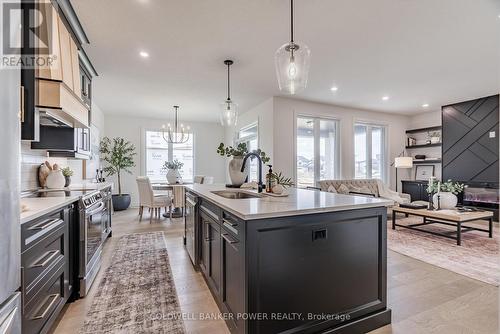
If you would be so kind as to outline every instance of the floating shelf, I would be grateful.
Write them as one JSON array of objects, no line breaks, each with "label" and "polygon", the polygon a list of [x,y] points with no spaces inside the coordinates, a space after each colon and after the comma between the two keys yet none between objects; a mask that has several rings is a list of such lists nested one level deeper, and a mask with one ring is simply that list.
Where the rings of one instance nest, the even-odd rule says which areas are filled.
[{"label": "floating shelf", "polygon": [[437,131],[441,131],[442,129],[442,127],[440,126],[436,126],[432,127],[429,127],[416,129],[406,130],[406,134],[420,133],[425,132]]},{"label": "floating shelf", "polygon": [[406,149],[412,149],[421,148],[438,147],[442,145],[441,143],[436,143],[432,144],[426,144],[418,145],[406,146]]},{"label": "floating shelf", "polygon": [[413,160],[413,164],[435,164],[443,162],[439,159],[435,159],[431,160],[430,159],[428,160]]}]

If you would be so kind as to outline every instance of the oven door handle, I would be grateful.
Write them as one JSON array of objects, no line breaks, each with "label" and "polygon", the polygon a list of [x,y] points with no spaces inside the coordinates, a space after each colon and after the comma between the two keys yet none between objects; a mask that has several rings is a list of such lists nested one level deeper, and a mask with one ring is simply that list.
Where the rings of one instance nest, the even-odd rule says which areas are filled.
[{"label": "oven door handle", "polygon": [[90,216],[95,214],[101,211],[102,211],[105,206],[105,203],[103,202],[101,202],[97,208],[89,212],[85,212],[86,217],[87,216]]}]

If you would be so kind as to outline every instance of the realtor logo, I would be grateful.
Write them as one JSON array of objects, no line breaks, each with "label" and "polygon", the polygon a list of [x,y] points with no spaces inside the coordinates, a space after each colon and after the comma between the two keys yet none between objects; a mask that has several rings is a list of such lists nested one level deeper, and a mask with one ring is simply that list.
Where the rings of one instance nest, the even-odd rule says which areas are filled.
[{"label": "realtor logo", "polygon": [[2,67],[15,67],[22,66],[25,68],[42,68],[51,66],[56,57],[52,54],[52,46],[54,38],[53,33],[57,33],[57,29],[52,29],[53,22],[58,22],[52,16],[57,14],[53,11],[52,6],[49,0],[43,1],[23,1],[22,4],[18,2],[11,2],[7,0],[0,0],[1,4],[2,30],[2,46],[1,63]]}]

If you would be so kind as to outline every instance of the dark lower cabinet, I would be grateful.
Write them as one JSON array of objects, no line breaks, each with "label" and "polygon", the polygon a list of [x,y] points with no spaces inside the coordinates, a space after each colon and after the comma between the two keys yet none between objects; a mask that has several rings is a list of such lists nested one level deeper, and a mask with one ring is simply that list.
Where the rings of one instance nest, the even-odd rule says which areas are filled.
[{"label": "dark lower cabinet", "polygon": [[411,196],[411,200],[412,202],[417,201],[428,201],[429,199],[427,191],[428,182],[426,181],[409,181],[403,180],[402,183],[402,192],[410,195]]},{"label": "dark lower cabinet", "polygon": [[73,206],[68,206],[21,225],[21,282],[22,304],[22,334],[47,333],[72,293],[73,284],[71,272],[70,249],[70,226],[73,216]]},{"label": "dark lower cabinet", "polygon": [[197,242],[200,259],[199,266],[231,333],[245,334],[250,333],[365,333],[391,323],[391,310],[387,308],[386,268],[387,262],[386,211],[385,207],[244,221],[201,197],[198,209],[198,227]]}]

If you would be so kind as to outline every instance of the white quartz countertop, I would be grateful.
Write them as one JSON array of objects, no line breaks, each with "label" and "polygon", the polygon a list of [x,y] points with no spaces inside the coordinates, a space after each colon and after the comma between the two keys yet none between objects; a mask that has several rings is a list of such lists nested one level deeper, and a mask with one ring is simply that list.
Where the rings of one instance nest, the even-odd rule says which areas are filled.
[{"label": "white quartz countertop", "polygon": [[21,205],[25,205],[28,211],[21,212],[20,218],[21,224],[25,223],[42,216],[79,200],[80,196],[71,196],[67,197],[53,197],[31,198],[21,198]]},{"label": "white quartz countertop", "polygon": [[80,199],[81,195],[69,196],[50,196],[50,192],[77,191],[101,190],[113,185],[112,181],[102,183],[91,183],[70,185],[70,187],[62,189],[50,189],[48,197],[32,198],[21,198],[20,202],[22,206],[26,208],[26,211],[20,213],[21,224],[25,223],[77,201]]},{"label": "white quartz countertop", "polygon": [[281,217],[307,214],[342,211],[378,207],[385,207],[393,205],[393,201],[383,199],[360,196],[337,194],[313,190],[290,188],[286,190],[289,196],[285,197],[273,197],[263,194],[261,198],[239,199],[228,199],[212,193],[214,191],[224,190],[231,191],[240,191],[257,193],[257,190],[248,190],[227,188],[223,185],[210,185],[194,184],[185,186],[198,195],[207,199],[244,220]]}]

